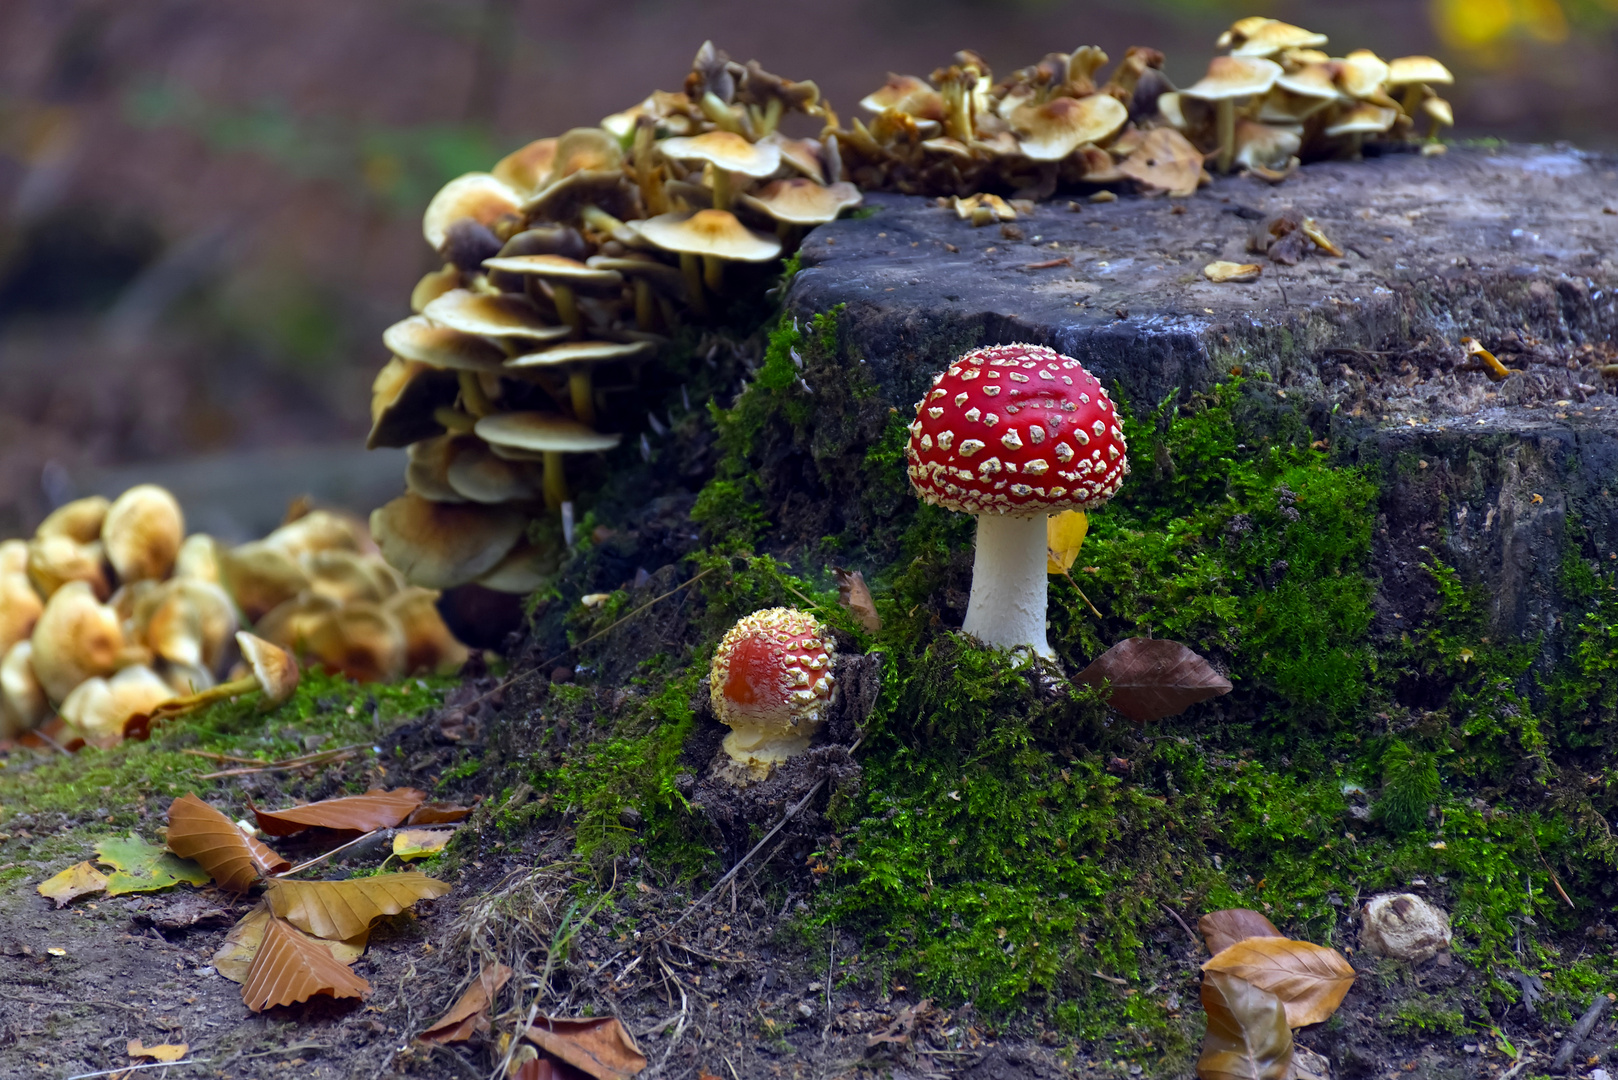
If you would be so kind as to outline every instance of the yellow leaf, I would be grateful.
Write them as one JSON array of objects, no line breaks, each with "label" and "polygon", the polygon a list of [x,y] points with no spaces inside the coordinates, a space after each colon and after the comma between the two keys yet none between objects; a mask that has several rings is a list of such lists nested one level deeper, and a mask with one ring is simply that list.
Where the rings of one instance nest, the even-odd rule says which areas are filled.
[{"label": "yellow leaf", "polygon": [[144,1045],[142,1039],[129,1039],[126,1048],[128,1055],[133,1058],[148,1058],[163,1062],[174,1062],[184,1058],[189,1049],[188,1044],[164,1044],[148,1047]]},{"label": "yellow leaf", "polygon": [[331,940],[346,940],[364,932],[377,918],[402,912],[419,900],[441,896],[449,891],[450,885],[417,872],[403,872],[339,881],[299,881],[272,879],[267,884],[266,899],[275,914],[314,936]]},{"label": "yellow leaf", "polygon": [[[243,983],[246,979],[253,960],[259,950],[270,915],[268,907],[260,902],[232,928],[223,944],[212,958],[214,967],[220,976],[237,983]],[[365,951],[368,935],[367,931],[347,940],[321,942],[338,962],[345,965],[352,964]]]},{"label": "yellow leaf", "polygon": [[1050,516],[1047,520],[1048,574],[1063,574],[1068,572],[1075,562],[1087,533],[1087,516],[1083,511],[1069,510]]},{"label": "yellow leaf", "polygon": [[393,854],[403,859],[421,858],[441,852],[455,830],[437,829],[404,829],[396,832],[393,841]]},{"label": "yellow leaf", "polygon": [[90,862],[86,861],[73,865],[36,886],[39,894],[53,900],[57,908],[61,908],[78,896],[103,891],[109,879],[97,870]]}]

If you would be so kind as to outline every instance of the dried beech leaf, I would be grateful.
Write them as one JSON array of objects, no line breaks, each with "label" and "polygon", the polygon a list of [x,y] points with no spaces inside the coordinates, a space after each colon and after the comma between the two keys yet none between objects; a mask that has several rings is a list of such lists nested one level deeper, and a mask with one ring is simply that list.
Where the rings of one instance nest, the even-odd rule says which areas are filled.
[{"label": "dried beech leaf", "polygon": [[1281,1001],[1273,994],[1223,972],[1205,972],[1200,995],[1207,1018],[1207,1031],[1195,1073],[1200,1080],[1286,1080],[1293,1054],[1293,1039]]},{"label": "dried beech leaf", "polygon": [[[223,943],[212,958],[213,966],[222,977],[237,983],[244,982],[260,946],[266,926],[271,916],[268,906],[261,902],[233,926]],[[319,940],[337,962],[350,965],[364,953],[369,931],[345,941]]]},{"label": "dried beech leaf", "polygon": [[290,864],[262,843],[248,836],[233,822],[192,793],[172,801],[169,813],[168,848],[177,855],[196,860],[223,889],[243,893],[262,875],[280,872],[290,868]]},{"label": "dried beech leaf", "polygon": [[347,831],[364,832],[397,826],[422,804],[426,797],[424,792],[409,787],[391,791],[373,789],[362,795],[331,799],[275,811],[253,809],[259,829],[271,836],[287,836],[311,827],[319,827]]},{"label": "dried beech leaf", "polygon": [[1286,937],[1263,915],[1250,909],[1226,909],[1205,914],[1198,920],[1198,929],[1202,934],[1210,953],[1216,955],[1235,943],[1249,938],[1262,937],[1282,938]]},{"label": "dried beech leaf", "polygon": [[1250,283],[1257,280],[1262,272],[1262,266],[1258,264],[1240,264],[1223,260],[1208,263],[1203,269],[1204,276],[1213,283]]},{"label": "dried beech leaf", "polygon": [[441,802],[425,803],[416,809],[406,820],[406,826],[418,826],[459,823],[471,815],[472,808]]},{"label": "dried beech leaf", "polygon": [[486,1014],[499,991],[513,974],[512,969],[502,964],[496,964],[493,968],[485,967],[452,1007],[439,1021],[421,1033],[418,1038],[428,1042],[445,1043],[464,1041],[480,1028],[487,1031],[489,1024]]},{"label": "dried beech leaf", "polygon": [[442,851],[455,830],[451,829],[401,829],[394,834],[392,846],[393,854],[404,860],[427,857]]},{"label": "dried beech leaf", "polygon": [[1129,719],[1142,723],[1178,714],[1191,705],[1230,692],[1231,683],[1212,669],[1206,660],[1183,644],[1166,639],[1137,638],[1126,639],[1114,645],[1078,674],[1077,680],[1095,686],[1105,681],[1110,684],[1109,703]]},{"label": "dried beech leaf", "polygon": [[199,887],[208,883],[211,875],[194,860],[183,859],[161,847],[134,836],[122,838],[108,838],[98,842],[95,849],[100,863],[112,866],[116,872],[108,876],[106,890],[109,896],[161,890],[182,881]]},{"label": "dried beech leaf", "polygon": [[161,1044],[149,1047],[145,1046],[142,1039],[130,1039],[126,1045],[126,1051],[131,1058],[139,1059],[146,1058],[161,1062],[175,1062],[184,1058],[189,1049],[188,1044]]},{"label": "dried beech leaf", "polygon": [[614,1017],[572,1019],[541,1017],[537,1023],[528,1027],[525,1037],[547,1053],[599,1080],[626,1080],[646,1068],[648,1063],[626,1028]]},{"label": "dried beech leaf", "polygon": [[1047,573],[1055,575],[1066,574],[1076,561],[1087,533],[1088,524],[1086,513],[1078,510],[1067,510],[1047,517]]},{"label": "dried beech leaf", "polygon": [[450,885],[417,872],[403,872],[339,881],[298,881],[277,879],[269,881],[265,896],[275,914],[317,937],[333,940],[349,939],[367,930],[378,917],[397,914],[413,906],[416,901],[441,896],[450,890]]},{"label": "dried beech leaf", "polygon": [[79,896],[101,892],[106,888],[108,878],[95,868],[88,860],[71,866],[36,886],[39,894],[52,900],[58,909]]},{"label": "dried beech leaf", "polygon": [[242,1000],[251,1011],[258,1012],[273,1006],[294,1004],[324,993],[336,998],[366,996],[371,988],[368,982],[332,957],[324,943],[313,940],[282,919],[270,918],[266,923],[260,945],[242,987]]},{"label": "dried beech leaf", "polygon": [[839,591],[839,602],[854,618],[857,623],[869,633],[877,633],[881,628],[881,619],[875,608],[873,597],[860,571],[849,571],[840,567],[833,567],[833,577]]},{"label": "dried beech leaf", "polygon": [[1336,1011],[1355,979],[1356,973],[1343,956],[1335,950],[1308,942],[1268,937],[1255,937],[1238,942],[1223,950],[1203,965],[1203,970],[1225,972],[1276,995],[1285,1007],[1289,1026],[1295,1028],[1323,1022]]}]

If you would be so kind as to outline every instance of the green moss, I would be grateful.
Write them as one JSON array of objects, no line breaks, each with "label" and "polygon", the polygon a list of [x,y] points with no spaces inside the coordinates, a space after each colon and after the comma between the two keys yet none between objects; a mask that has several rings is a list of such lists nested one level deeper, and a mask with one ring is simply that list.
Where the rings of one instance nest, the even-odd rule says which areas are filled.
[{"label": "green moss", "polygon": [[1383,774],[1382,790],[1373,811],[1375,817],[1397,831],[1411,831],[1426,824],[1429,815],[1442,791],[1435,753],[1416,751],[1402,740],[1394,739],[1382,756],[1381,763]]},{"label": "green moss", "polygon": [[1392,1025],[1414,1035],[1428,1037],[1439,1035],[1464,1036],[1470,1032],[1464,1013],[1443,999],[1429,994],[1415,994],[1400,1003],[1389,1020]]}]

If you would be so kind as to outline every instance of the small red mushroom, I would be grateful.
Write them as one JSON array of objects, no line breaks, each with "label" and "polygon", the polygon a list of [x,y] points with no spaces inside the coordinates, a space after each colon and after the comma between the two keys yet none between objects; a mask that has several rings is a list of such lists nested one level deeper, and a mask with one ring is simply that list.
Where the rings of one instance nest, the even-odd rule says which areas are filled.
[{"label": "small red mushroom", "polygon": [[835,683],[831,668],[836,648],[822,625],[811,616],[791,608],[770,608],[746,616],[727,632],[717,649],[711,667],[711,700],[717,718],[732,729],[722,743],[726,755],[745,768],[752,779],[763,780],[774,765],[803,752],[820,724]]},{"label": "small red mushroom", "polygon": [[1129,469],[1126,442],[1106,389],[1075,360],[1044,346],[1014,344],[983,347],[964,354],[936,379],[918,408],[907,451],[910,481],[919,497],[932,504],[978,516],[973,586],[962,630],[991,646],[1010,649],[1025,645],[1041,656],[1053,656],[1045,635],[1047,589],[1046,520],[1049,512],[1100,507],[1116,493]]}]

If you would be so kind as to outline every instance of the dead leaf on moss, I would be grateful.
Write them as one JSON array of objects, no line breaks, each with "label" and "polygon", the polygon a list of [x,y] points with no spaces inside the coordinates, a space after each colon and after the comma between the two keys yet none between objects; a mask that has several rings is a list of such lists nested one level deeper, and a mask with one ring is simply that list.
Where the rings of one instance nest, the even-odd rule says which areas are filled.
[{"label": "dead leaf on moss", "polygon": [[[260,947],[271,913],[267,905],[261,902],[240,919],[230,930],[224,942],[212,958],[213,966],[222,977],[237,983],[243,983],[247,978],[252,962]],[[346,965],[351,964],[363,954],[367,943],[368,935],[367,931],[349,939],[340,941],[320,940],[337,962]]]},{"label": "dead leaf on moss", "polygon": [[1067,574],[1075,563],[1087,533],[1088,524],[1086,513],[1078,510],[1069,510],[1048,516],[1047,521],[1047,573],[1055,575]]},{"label": "dead leaf on moss", "polygon": [[244,892],[261,876],[285,871],[292,865],[262,843],[244,833],[235,823],[192,793],[172,801],[169,813],[168,848],[183,858],[194,859],[221,887],[234,892]]},{"label": "dead leaf on moss", "polygon": [[346,940],[366,931],[378,917],[397,914],[411,907],[419,900],[442,896],[450,890],[450,885],[417,872],[401,872],[340,881],[300,881],[273,879],[268,882],[265,897],[274,913],[313,935],[330,940]]},{"label": "dead leaf on moss", "polygon": [[1356,972],[1343,956],[1335,950],[1308,942],[1272,937],[1254,937],[1231,945],[1202,965],[1204,972],[1228,973],[1276,996],[1285,1008],[1288,1026],[1295,1028],[1323,1022],[1336,1011],[1355,980]]},{"label": "dead leaf on moss", "polygon": [[1126,639],[1110,648],[1076,676],[1078,681],[1097,687],[1105,681],[1109,686],[1109,704],[1131,720],[1142,723],[1178,714],[1193,704],[1227,693],[1232,689],[1231,683],[1212,669],[1206,660],[1183,644],[1166,639],[1137,638]]},{"label": "dead leaf on moss", "polygon": [[585,1072],[597,1080],[626,1080],[644,1070],[648,1063],[626,1028],[614,1017],[571,1019],[543,1017],[526,1029],[525,1038],[564,1063]]},{"label": "dead leaf on moss", "polygon": [[370,992],[370,984],[334,958],[324,944],[307,936],[285,920],[271,917],[266,923],[261,943],[242,986],[242,1000],[251,1011],[260,1012],[269,1007],[297,1003],[318,995],[328,995],[335,998],[363,997]]},{"label": "dead leaf on moss", "polygon": [[875,608],[872,594],[860,571],[850,571],[840,567],[833,567],[833,575],[839,594],[839,602],[867,632],[876,633],[881,629],[881,619]]},{"label": "dead leaf on moss", "polygon": [[1207,1031],[1195,1072],[1199,1080],[1286,1080],[1293,1055],[1293,1041],[1283,1005],[1275,995],[1224,972],[1206,972],[1202,981],[1201,998],[1207,1018]]},{"label": "dead leaf on moss", "polygon": [[71,866],[41,883],[36,887],[39,894],[52,900],[58,910],[79,896],[101,892],[106,888],[108,878],[94,867],[91,862],[85,861]]},{"label": "dead leaf on moss", "polygon": [[189,1050],[188,1044],[161,1044],[149,1047],[145,1046],[139,1038],[127,1041],[126,1050],[130,1057],[138,1059],[146,1058],[161,1062],[175,1062],[183,1058]]},{"label": "dead leaf on moss", "polygon": [[1249,283],[1257,281],[1263,269],[1259,264],[1243,264],[1222,260],[1208,263],[1203,269],[1204,276],[1213,283]]},{"label": "dead leaf on moss", "polygon": [[1285,938],[1283,934],[1261,913],[1248,909],[1225,909],[1204,914],[1198,921],[1198,927],[1211,954],[1216,955],[1237,942],[1256,937]]},{"label": "dead leaf on moss", "polygon": [[472,814],[472,808],[444,802],[432,802],[421,805],[406,819],[405,826],[418,826],[459,823]]},{"label": "dead leaf on moss", "polygon": [[420,1034],[418,1038],[428,1042],[445,1043],[465,1041],[476,1031],[488,1032],[490,1025],[488,1013],[496,996],[512,975],[512,969],[502,964],[497,964],[493,967],[485,967],[452,1007],[441,1019]]},{"label": "dead leaf on moss", "polygon": [[107,878],[106,890],[109,896],[161,890],[183,881],[194,886],[206,885],[210,879],[209,873],[195,861],[181,858],[172,852],[135,836],[108,838],[96,843],[97,861],[113,867],[115,872]]},{"label": "dead leaf on moss", "polygon": [[330,799],[276,811],[253,809],[258,826],[268,836],[286,836],[314,827],[363,833],[399,825],[425,801],[425,793],[412,787],[392,790],[373,789],[362,795]]},{"label": "dead leaf on moss", "polygon": [[436,854],[442,851],[455,830],[451,829],[401,829],[395,833],[392,845],[393,854],[403,859],[421,858]]}]

